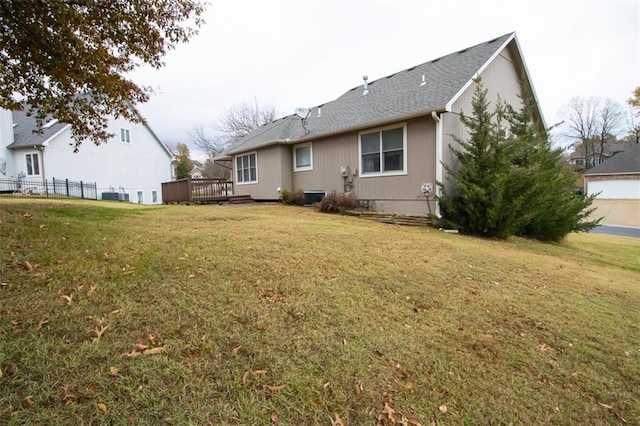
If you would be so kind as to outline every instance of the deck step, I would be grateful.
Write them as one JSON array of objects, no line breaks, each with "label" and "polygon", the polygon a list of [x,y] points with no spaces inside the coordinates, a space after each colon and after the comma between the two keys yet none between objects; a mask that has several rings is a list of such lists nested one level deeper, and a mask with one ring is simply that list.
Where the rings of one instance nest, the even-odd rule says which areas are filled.
[{"label": "deck step", "polygon": [[229,196],[228,199],[229,204],[234,204],[251,203],[254,201],[250,195],[237,195],[233,196]]}]

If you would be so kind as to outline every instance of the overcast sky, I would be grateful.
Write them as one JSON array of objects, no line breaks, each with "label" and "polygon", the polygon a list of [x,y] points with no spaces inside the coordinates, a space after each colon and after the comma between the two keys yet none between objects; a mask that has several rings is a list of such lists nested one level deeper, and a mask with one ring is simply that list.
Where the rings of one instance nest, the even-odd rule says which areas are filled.
[{"label": "overcast sky", "polygon": [[274,105],[281,116],[292,114],[296,107],[312,107],[334,99],[349,89],[362,84],[362,75],[368,75],[370,81],[513,31],[517,36],[547,124],[551,125],[561,120],[561,111],[574,96],[611,98],[623,104],[640,81],[640,0],[452,0],[446,1],[410,0],[212,0],[205,15],[206,23],[189,43],[180,45],[166,56],[166,66],[159,70],[144,68],[133,73],[134,82],[154,87],[156,93],[149,102],[138,107],[161,139],[167,143],[186,142],[191,145],[188,131],[195,126],[211,124],[232,105],[257,100],[259,105]]}]

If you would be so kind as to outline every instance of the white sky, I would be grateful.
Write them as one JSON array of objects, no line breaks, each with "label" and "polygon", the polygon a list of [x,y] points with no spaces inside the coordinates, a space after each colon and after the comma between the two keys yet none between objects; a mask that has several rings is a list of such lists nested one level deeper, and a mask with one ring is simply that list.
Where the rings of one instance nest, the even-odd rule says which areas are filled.
[{"label": "white sky", "polygon": [[281,116],[292,114],[296,107],[311,107],[334,99],[349,89],[362,84],[362,75],[368,75],[370,81],[513,31],[517,34],[547,125],[561,121],[561,111],[574,96],[611,98],[625,105],[634,88],[640,85],[640,0],[452,0],[446,1],[410,0],[213,0],[205,15],[206,23],[189,43],[179,45],[165,57],[166,66],[159,70],[144,68],[132,74],[135,82],[155,88],[157,94],[139,109],[162,140],[169,143],[186,142],[191,145],[188,131],[196,125],[209,125],[234,104],[257,101],[259,105],[274,105]]}]

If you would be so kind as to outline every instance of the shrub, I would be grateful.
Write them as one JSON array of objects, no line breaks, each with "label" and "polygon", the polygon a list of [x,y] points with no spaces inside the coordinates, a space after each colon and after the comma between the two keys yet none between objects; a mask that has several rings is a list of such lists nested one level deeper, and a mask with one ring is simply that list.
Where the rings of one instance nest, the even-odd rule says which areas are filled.
[{"label": "shrub", "polygon": [[284,204],[289,205],[297,205],[301,206],[304,205],[304,194],[302,190],[298,189],[293,189],[289,190],[285,189],[281,191],[280,201]]},{"label": "shrub", "polygon": [[318,210],[322,212],[334,213],[357,209],[361,207],[361,203],[354,195],[350,194],[337,193],[334,191],[324,197],[320,202],[316,203]]}]

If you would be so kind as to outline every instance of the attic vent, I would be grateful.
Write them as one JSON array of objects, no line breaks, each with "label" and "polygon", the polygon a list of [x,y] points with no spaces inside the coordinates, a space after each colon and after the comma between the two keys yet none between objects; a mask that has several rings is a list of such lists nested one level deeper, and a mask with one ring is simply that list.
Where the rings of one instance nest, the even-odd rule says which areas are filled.
[{"label": "attic vent", "polygon": [[457,52],[459,54],[461,54],[467,51],[468,49],[466,48]]}]

